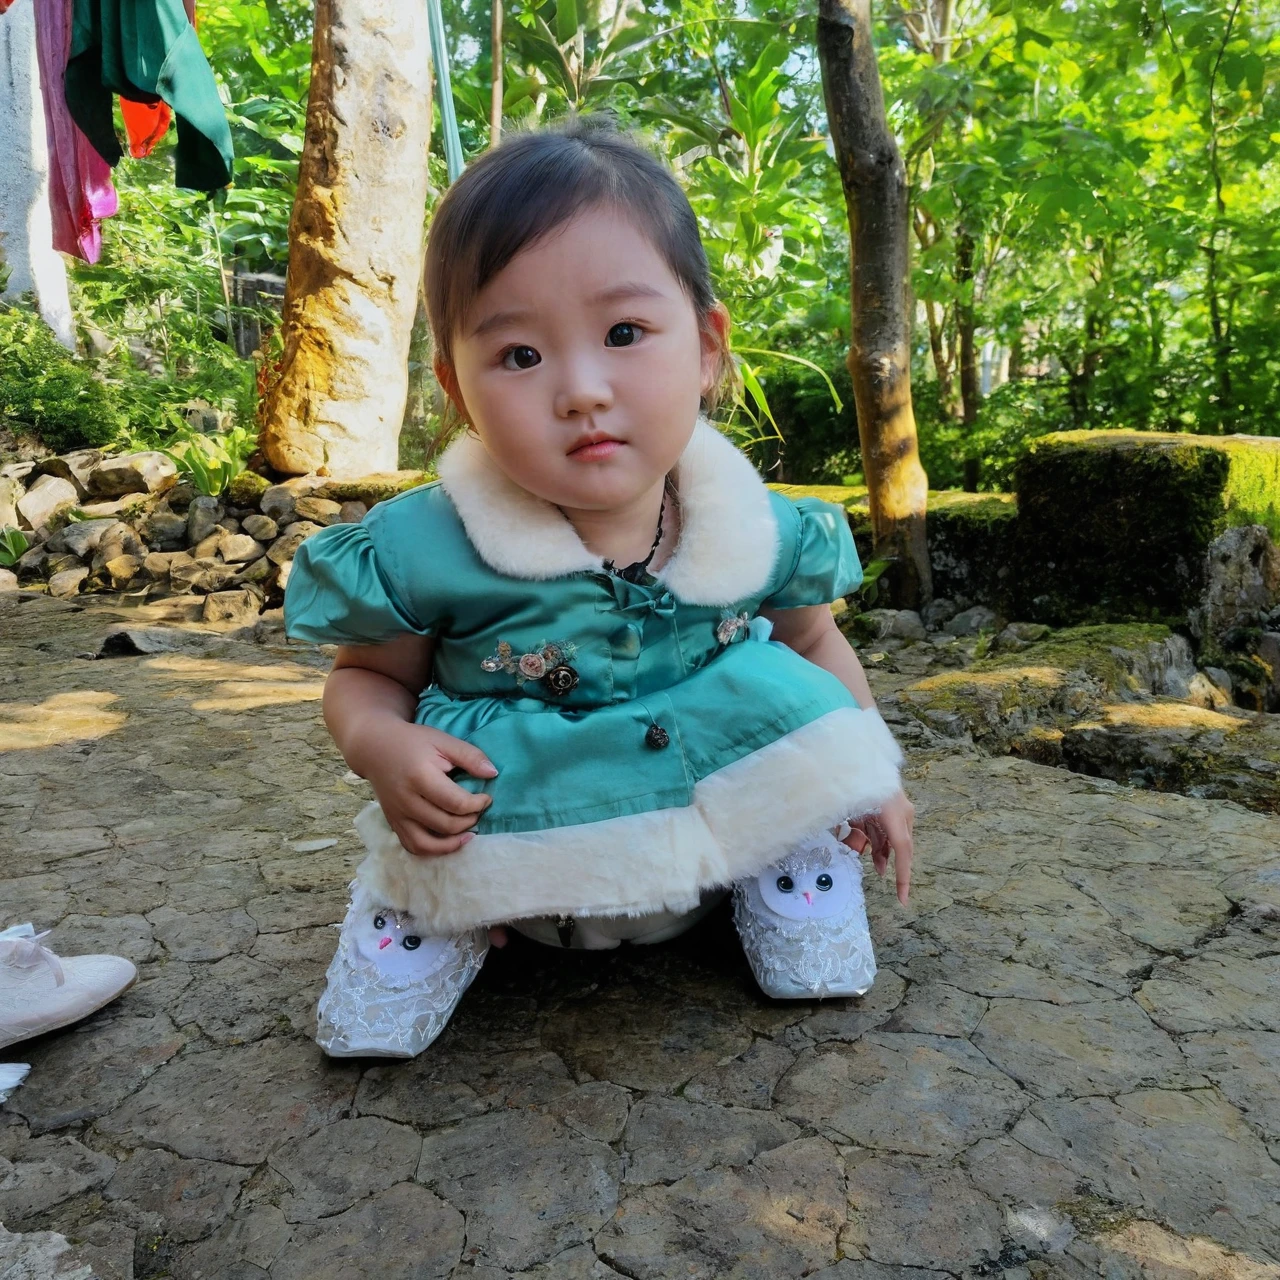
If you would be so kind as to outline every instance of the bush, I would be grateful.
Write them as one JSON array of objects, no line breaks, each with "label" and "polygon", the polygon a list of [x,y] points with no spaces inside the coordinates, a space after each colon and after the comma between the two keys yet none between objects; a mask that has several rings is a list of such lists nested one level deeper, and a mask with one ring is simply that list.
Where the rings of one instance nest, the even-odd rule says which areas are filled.
[{"label": "bush", "polygon": [[125,421],[112,389],[97,379],[90,368],[70,355],[33,309],[0,307],[0,419],[33,433],[47,446],[57,452],[109,444]]}]

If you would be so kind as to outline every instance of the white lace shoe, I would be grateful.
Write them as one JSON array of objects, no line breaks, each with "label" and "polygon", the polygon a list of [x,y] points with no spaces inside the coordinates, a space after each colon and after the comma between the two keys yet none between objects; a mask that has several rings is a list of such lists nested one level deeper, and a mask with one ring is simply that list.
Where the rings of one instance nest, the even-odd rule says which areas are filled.
[{"label": "white lace shoe", "polygon": [[863,995],[873,983],[876,969],[865,908],[860,858],[829,833],[809,841],[759,875],[739,881],[734,888],[734,918],[750,967],[763,992],[775,998],[790,999]]},{"label": "white lace shoe", "polygon": [[488,950],[488,934],[483,928],[451,937],[428,937],[417,933],[412,916],[369,901],[365,891],[353,883],[353,899],[342,925],[337,950],[326,974],[327,985],[318,1005],[317,1042],[328,1056],[411,1058],[424,1050],[439,1036],[456,1006],[482,966]]},{"label": "white lace shoe", "polygon": [[41,944],[48,932],[37,934],[30,922],[0,931],[0,1049],[81,1020],[118,997],[137,980],[136,968],[128,959],[107,955],[87,955],[61,958]]}]

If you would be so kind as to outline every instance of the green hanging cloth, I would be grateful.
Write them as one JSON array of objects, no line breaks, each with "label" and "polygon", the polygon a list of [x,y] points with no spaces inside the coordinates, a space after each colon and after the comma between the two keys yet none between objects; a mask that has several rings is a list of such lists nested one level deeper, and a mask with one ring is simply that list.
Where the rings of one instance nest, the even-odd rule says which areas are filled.
[{"label": "green hanging cloth", "polygon": [[210,192],[231,182],[233,153],[230,131],[215,80],[181,0],[72,0],[72,32],[65,81],[66,104],[77,125],[105,161],[114,167],[123,153],[112,120],[113,94],[142,103],[166,102],[175,114],[178,133],[175,157],[175,185]]}]

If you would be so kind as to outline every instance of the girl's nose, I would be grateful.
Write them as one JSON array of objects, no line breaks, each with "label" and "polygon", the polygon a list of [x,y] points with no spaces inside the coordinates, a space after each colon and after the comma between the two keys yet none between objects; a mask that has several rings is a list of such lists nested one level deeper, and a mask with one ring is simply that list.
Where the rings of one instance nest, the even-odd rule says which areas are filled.
[{"label": "girl's nose", "polygon": [[555,405],[556,412],[561,417],[568,417],[574,413],[587,414],[611,407],[613,400],[612,392],[602,373],[590,360],[575,362],[565,369]]},{"label": "girl's nose", "polygon": [[813,899],[811,892],[807,891],[803,891],[803,895],[808,906],[812,906]]},{"label": "girl's nose", "polygon": [[388,936],[385,936],[380,939],[378,946],[379,950],[384,949],[392,943],[392,939]]}]

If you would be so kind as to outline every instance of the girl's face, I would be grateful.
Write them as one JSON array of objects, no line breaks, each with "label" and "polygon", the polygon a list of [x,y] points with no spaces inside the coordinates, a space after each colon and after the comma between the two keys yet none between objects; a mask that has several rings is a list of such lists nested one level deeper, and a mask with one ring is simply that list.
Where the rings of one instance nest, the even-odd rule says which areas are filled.
[{"label": "girl's face", "polygon": [[[690,438],[698,416],[700,395],[712,387],[718,369],[719,349],[715,336],[700,330],[693,304],[655,247],[626,217],[606,207],[587,210],[518,254],[477,296],[454,342],[454,369],[437,362],[439,380],[474,427],[495,463],[516,483],[545,500],[570,509],[605,511],[623,508],[650,491],[674,465]],[[709,322],[726,332],[728,314],[718,307]]]}]

